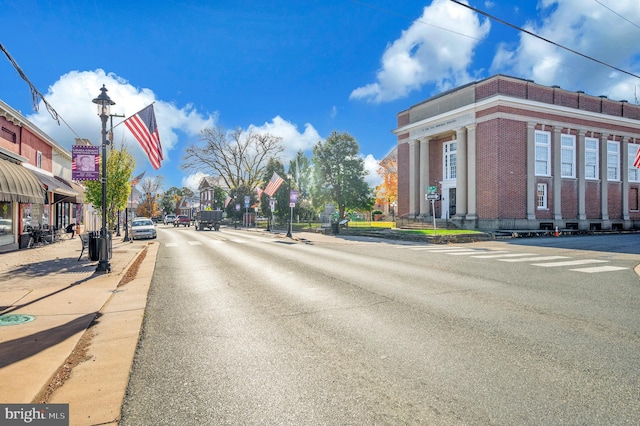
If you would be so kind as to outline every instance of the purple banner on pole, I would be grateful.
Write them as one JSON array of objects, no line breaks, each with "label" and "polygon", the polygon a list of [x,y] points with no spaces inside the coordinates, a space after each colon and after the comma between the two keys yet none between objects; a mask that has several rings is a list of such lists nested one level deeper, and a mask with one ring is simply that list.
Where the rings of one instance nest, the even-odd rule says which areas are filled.
[{"label": "purple banner on pole", "polygon": [[80,181],[95,180],[100,180],[100,173],[99,169],[100,161],[100,147],[96,146],[90,146],[74,145],[72,148],[72,179]]}]

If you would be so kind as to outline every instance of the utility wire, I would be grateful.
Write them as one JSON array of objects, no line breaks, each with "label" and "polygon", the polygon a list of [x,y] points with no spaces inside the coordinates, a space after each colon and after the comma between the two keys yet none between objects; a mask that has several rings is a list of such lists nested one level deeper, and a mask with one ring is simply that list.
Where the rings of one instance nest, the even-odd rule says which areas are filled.
[{"label": "utility wire", "polygon": [[618,13],[604,4],[598,0],[593,0],[597,3],[600,4],[600,5],[616,15],[621,18],[638,28],[640,29],[640,26],[633,22],[628,19],[622,15]]},{"label": "utility wire", "polygon": [[532,32],[512,24],[481,10],[456,0],[449,0],[459,5],[469,9],[512,28],[525,33],[560,48],[610,68],[633,77],[640,79],[640,76],[614,66],[592,57],[584,54],[545,38]]},{"label": "utility wire", "polygon": [[28,85],[30,89],[32,97],[33,107],[35,111],[39,111],[39,100],[41,100],[46,107],[47,110],[53,119],[60,125],[61,120],[77,138],[81,138],[62,117],[57,112],[46,100],[44,97],[30,81],[26,75],[3,45],[0,42],[0,49],[6,56],[21,77]]}]

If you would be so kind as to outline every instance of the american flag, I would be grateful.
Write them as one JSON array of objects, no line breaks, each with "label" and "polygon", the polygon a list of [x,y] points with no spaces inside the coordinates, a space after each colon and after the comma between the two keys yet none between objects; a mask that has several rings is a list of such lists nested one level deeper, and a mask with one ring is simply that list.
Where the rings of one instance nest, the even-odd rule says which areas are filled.
[{"label": "american flag", "polygon": [[635,168],[640,168],[640,147],[639,147],[636,153],[635,159],[633,164]]},{"label": "american flag", "polygon": [[225,201],[224,207],[227,208],[227,207],[231,201],[233,199],[228,195],[227,194]]},{"label": "american flag", "polygon": [[143,177],[145,173],[144,171],[143,173],[142,173],[131,180],[130,183],[131,186],[134,187],[140,182]]},{"label": "american flag", "polygon": [[257,185],[256,189],[257,195],[258,200],[260,200],[261,196],[264,191],[259,187]]},{"label": "american flag", "polygon": [[267,185],[264,191],[269,197],[272,197],[279,187],[284,181],[276,172],[274,172],[270,181]]},{"label": "american flag", "polygon": [[163,158],[162,149],[155,116],[153,107],[153,103],[131,117],[124,121],[126,125],[140,144],[147,155],[155,171],[160,168],[160,163]]}]

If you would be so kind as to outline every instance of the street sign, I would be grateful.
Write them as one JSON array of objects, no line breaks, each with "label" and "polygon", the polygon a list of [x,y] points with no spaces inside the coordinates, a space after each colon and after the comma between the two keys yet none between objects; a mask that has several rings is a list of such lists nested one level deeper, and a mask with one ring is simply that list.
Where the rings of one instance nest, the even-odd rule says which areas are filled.
[{"label": "street sign", "polygon": [[426,199],[428,200],[435,201],[440,200],[440,194],[434,193],[429,193],[431,194],[426,194]]},{"label": "street sign", "polygon": [[435,186],[431,186],[427,187],[427,192],[428,194],[432,194],[437,192],[437,187]]}]

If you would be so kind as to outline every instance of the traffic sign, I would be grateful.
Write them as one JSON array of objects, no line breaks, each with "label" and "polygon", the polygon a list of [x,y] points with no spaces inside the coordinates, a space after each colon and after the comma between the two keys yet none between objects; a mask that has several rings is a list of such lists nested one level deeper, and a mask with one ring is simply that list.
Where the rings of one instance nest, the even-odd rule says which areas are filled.
[{"label": "traffic sign", "polygon": [[432,194],[436,193],[437,189],[437,186],[428,186],[427,191],[427,193]]},{"label": "traffic sign", "polygon": [[440,194],[434,193],[430,193],[432,194],[426,194],[426,199],[428,200],[435,201],[440,200]]}]

